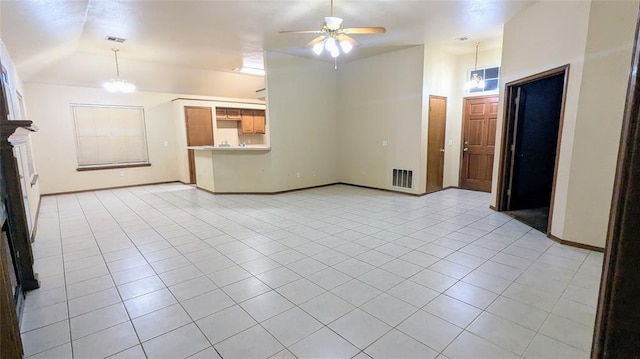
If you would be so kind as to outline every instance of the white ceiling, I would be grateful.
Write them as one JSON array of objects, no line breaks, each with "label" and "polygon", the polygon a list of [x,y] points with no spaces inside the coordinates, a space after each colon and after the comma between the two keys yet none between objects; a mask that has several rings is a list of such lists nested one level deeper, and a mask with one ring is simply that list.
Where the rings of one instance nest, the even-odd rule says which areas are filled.
[{"label": "white ceiling", "polygon": [[[122,75],[127,79],[127,64],[134,64],[166,69],[177,68],[184,70],[227,71],[240,66],[262,67],[262,51],[274,51],[303,56],[316,56],[302,46],[315,35],[279,34],[279,30],[318,29],[324,16],[329,16],[330,0],[278,0],[192,1],[184,0],[162,1],[82,0],[28,0],[14,1],[0,0],[0,35],[23,81],[71,83],[78,85],[96,83],[90,75],[100,71],[102,77],[114,72],[111,48],[118,47]],[[335,0],[334,15],[344,18],[344,27],[383,26],[387,28],[387,34],[354,36],[362,45],[339,61],[346,61],[382,53],[399,47],[426,43],[446,47],[456,53],[473,52],[473,41],[481,41],[481,49],[500,47],[502,25],[515,14],[531,5],[535,1],[460,0],[428,1],[358,0]],[[128,39],[123,45],[106,41],[105,36],[114,36]],[[454,39],[466,35],[470,41],[461,42]]]}]

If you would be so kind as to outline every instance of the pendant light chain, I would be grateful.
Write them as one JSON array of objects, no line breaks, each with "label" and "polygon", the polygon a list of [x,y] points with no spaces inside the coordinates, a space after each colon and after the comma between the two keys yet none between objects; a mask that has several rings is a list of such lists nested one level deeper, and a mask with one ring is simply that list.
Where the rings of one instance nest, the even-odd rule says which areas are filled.
[{"label": "pendant light chain", "polygon": [[117,52],[120,50],[118,49],[112,49],[114,52],[115,61],[116,69],[116,78],[119,79],[119,68]]},{"label": "pendant light chain", "polygon": [[479,42],[475,42],[475,62],[474,71],[477,71],[477,66],[478,52]]}]

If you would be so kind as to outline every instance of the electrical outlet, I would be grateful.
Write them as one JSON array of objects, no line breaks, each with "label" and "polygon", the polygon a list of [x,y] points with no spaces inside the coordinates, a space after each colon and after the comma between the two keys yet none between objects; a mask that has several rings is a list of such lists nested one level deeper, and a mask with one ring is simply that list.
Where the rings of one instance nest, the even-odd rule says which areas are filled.
[{"label": "electrical outlet", "polygon": [[164,141],[163,144],[164,147],[168,147],[169,144],[168,141]]},{"label": "electrical outlet", "polygon": [[366,171],[362,170],[361,173],[363,176],[366,175]]},{"label": "electrical outlet", "polygon": [[119,174],[121,177],[124,177],[125,175],[124,171],[120,171]]},{"label": "electrical outlet", "polygon": [[299,172],[297,172],[296,175],[297,178],[301,178],[301,173]]},{"label": "electrical outlet", "polygon": [[385,147],[389,146],[388,145],[388,141],[387,140],[383,140],[382,142],[382,146]]},{"label": "electrical outlet", "polygon": [[317,171],[314,170],[312,173],[313,176],[317,176]]}]

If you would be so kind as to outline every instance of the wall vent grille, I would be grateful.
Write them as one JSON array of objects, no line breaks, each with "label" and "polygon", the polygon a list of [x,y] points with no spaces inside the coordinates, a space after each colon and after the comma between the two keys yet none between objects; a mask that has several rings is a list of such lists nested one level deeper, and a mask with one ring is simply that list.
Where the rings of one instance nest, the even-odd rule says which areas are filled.
[{"label": "wall vent grille", "polygon": [[393,169],[392,185],[395,187],[411,189],[413,186],[413,171],[404,169]]}]

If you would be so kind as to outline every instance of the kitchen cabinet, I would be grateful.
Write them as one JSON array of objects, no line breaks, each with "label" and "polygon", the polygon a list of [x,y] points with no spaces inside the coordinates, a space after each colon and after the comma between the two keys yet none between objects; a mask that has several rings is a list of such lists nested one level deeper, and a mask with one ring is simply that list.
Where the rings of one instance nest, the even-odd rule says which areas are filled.
[{"label": "kitchen cabinet", "polygon": [[241,118],[241,111],[240,109],[228,108],[226,110],[227,119],[232,120],[240,120]]},{"label": "kitchen cabinet", "polygon": [[241,110],[241,123],[239,127],[239,134],[265,134],[265,110]]},{"label": "kitchen cabinet", "polygon": [[216,120],[227,120],[227,113],[225,108],[216,108]]},{"label": "kitchen cabinet", "polygon": [[228,108],[216,108],[216,120],[241,121],[241,111],[240,109]]}]

